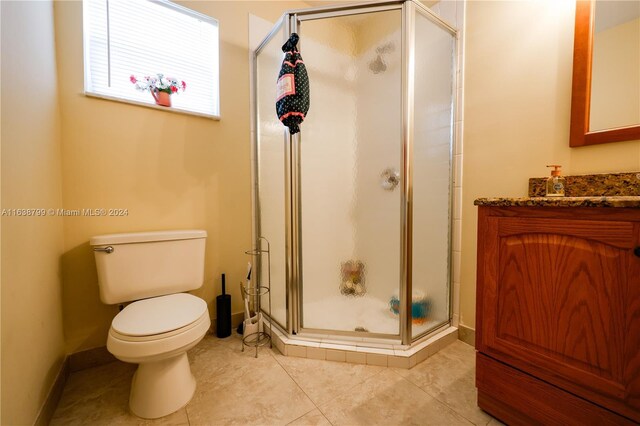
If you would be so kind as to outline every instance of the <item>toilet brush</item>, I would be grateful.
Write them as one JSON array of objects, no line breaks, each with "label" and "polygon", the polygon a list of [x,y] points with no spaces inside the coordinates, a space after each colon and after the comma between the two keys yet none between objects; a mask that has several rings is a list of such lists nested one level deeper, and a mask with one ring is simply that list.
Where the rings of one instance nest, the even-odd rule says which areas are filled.
[{"label": "toilet brush", "polygon": [[222,282],[222,294],[216,297],[217,325],[217,336],[221,338],[227,337],[231,335],[231,296],[225,293],[225,274],[222,274],[221,280]]}]

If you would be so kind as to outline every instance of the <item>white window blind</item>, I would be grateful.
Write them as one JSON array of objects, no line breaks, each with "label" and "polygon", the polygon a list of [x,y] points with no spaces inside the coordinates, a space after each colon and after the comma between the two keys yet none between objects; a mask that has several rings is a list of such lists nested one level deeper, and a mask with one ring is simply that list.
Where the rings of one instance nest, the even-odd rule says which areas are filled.
[{"label": "white window blind", "polygon": [[218,22],[214,19],[166,1],[130,0],[84,0],[84,33],[85,91],[93,94],[144,103],[155,104],[149,91],[142,92],[137,90],[130,80],[131,74],[140,79],[146,76],[155,76],[159,73],[186,83],[186,90],[171,96],[172,108],[219,117],[219,47]]}]

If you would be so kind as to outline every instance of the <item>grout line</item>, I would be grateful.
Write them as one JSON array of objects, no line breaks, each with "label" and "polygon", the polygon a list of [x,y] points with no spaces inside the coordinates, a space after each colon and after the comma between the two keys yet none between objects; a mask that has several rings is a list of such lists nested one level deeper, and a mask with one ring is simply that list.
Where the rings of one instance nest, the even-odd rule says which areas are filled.
[{"label": "grout line", "polygon": [[[293,382],[303,393],[309,400],[313,405],[315,408],[319,410],[319,408],[315,402],[292,376],[287,370],[281,362],[279,362],[277,358],[272,354],[275,360],[283,371],[290,377]],[[307,414],[306,412],[305,415]]]},{"label": "grout line", "polygon": [[[364,382],[366,382],[380,374],[384,371],[389,368],[390,367],[381,367],[385,369],[385,370],[381,370],[362,381],[356,385],[354,385],[351,387],[345,390],[344,394],[345,394],[349,391],[356,388],[357,386],[361,386]],[[327,421],[332,425],[333,425],[327,416],[322,409],[323,408],[318,407],[318,409],[322,414]],[[341,395],[337,395],[332,398],[324,402],[323,404],[326,405],[330,402],[338,398]]]},{"label": "grout line", "polygon": [[[373,374],[367,378],[352,386],[346,389],[338,394],[327,400],[322,402],[323,406],[324,405],[336,399],[356,387],[363,384],[365,382],[382,373],[383,369]],[[302,388],[296,379],[291,376],[283,364],[276,360],[298,387]],[[319,406],[319,405],[315,403],[303,389],[303,391],[305,394],[322,414],[326,419],[326,415],[322,411]],[[349,365],[362,365],[366,367],[366,364],[357,364],[343,363]],[[314,360],[317,361],[328,362],[332,362],[334,361],[318,360]],[[390,367],[380,367],[384,369],[388,369]],[[312,359],[306,358],[298,358],[303,359],[311,360]]]},{"label": "grout line", "polygon": [[412,381],[407,377],[404,377],[397,373],[400,377],[409,383],[421,390],[423,393],[432,398],[441,404],[449,410],[454,413],[461,417],[471,424],[471,425],[475,425],[475,423],[459,412],[445,402],[441,400],[416,383]]},{"label": "grout line", "polygon": [[[472,424],[476,425],[476,423],[474,422],[465,415],[453,407],[451,406],[446,402],[442,400],[428,391],[424,389],[423,390],[420,386],[416,385],[416,386],[420,387],[424,392],[431,396],[445,406]],[[484,425],[488,424],[488,422],[492,419],[488,419],[490,420]]]},{"label": "grout line", "polygon": [[[445,401],[441,400],[437,395],[432,393],[428,390],[424,388],[421,384],[414,382],[411,378],[407,376],[402,376],[399,372],[395,371],[393,372],[409,382],[416,386],[420,389],[425,393],[435,399],[442,404],[466,420],[475,425],[476,423],[474,422],[465,415],[450,405]],[[484,425],[486,426],[491,419]],[[437,353],[433,355],[434,357]]]},{"label": "grout line", "polygon": [[312,411],[316,409],[326,418],[326,417],[319,408],[313,400],[304,390],[298,383],[291,375],[284,366],[278,359],[273,352],[273,349],[278,350],[274,345],[273,347],[268,348],[267,352],[278,365],[299,389],[309,400],[315,408],[308,411],[297,418],[292,420],[291,422],[287,423],[287,425],[294,422],[302,417],[303,417]]},{"label": "grout line", "polygon": [[299,420],[304,417],[308,414],[316,410],[320,413],[321,416],[327,420],[327,422],[333,426],[333,425],[320,410],[320,409],[316,407],[316,408],[309,411],[305,413],[304,414],[288,423],[286,424],[289,425],[290,425],[298,420]]},{"label": "grout line", "polygon": [[330,425],[334,426],[334,422],[333,424],[324,413],[319,409],[318,410],[323,417],[324,418],[325,418]]},{"label": "grout line", "polygon": [[[324,402],[323,401],[323,405],[325,405],[350,391],[358,386],[359,386],[372,379],[378,375],[379,375],[385,370],[380,370],[366,379],[361,381],[361,382],[350,387],[343,392]],[[318,409],[323,415],[329,421],[327,417],[320,407],[318,405]],[[388,367],[387,367],[383,367],[381,368],[388,369]]]},{"label": "grout line", "polygon": [[319,409],[318,409],[319,411],[322,415],[327,421],[330,425],[334,426],[334,422],[333,424],[324,413]]},{"label": "grout line", "polygon": [[[428,391],[429,390],[424,389],[419,385],[415,383],[413,383],[421,389],[426,393],[454,412],[468,421],[472,424],[476,425],[476,423],[470,419],[464,414],[460,412],[455,408],[451,406],[445,401],[442,400],[437,396]],[[490,418],[485,425],[492,420]]]},{"label": "grout line", "polygon": [[[430,384],[434,383],[426,377],[421,379],[420,375],[412,374],[403,375],[404,372],[408,370],[390,367],[367,369],[365,364],[360,374],[355,376],[361,381],[351,386],[344,388],[345,387],[335,386],[338,391],[337,395],[333,392],[329,393],[330,399],[322,402],[316,403],[302,387],[300,384],[305,382],[302,377],[297,381],[293,376],[296,371],[297,362],[295,357],[287,357],[283,355],[280,359],[278,348],[275,345],[273,348],[263,347],[259,349],[259,357],[270,355],[275,362],[295,384],[303,394],[311,401],[314,408],[303,414],[297,418],[292,420],[288,424],[294,422],[309,414],[316,408],[320,414],[329,424],[333,424],[329,419],[327,413],[337,404],[331,404],[342,396],[348,397],[348,392],[351,393],[359,386],[365,385],[367,381],[374,380],[379,375],[383,373],[387,370],[390,370],[402,379],[418,388],[429,397],[435,399],[438,403],[447,408],[448,411],[473,424],[474,422],[469,419],[468,416],[475,417],[472,411],[466,415],[457,410],[466,410],[469,405],[467,404],[460,405],[457,409],[439,398],[450,396],[450,391],[437,391],[439,390]],[[451,355],[445,348],[437,353],[428,358],[443,357],[443,361],[447,364],[454,366],[460,363],[460,367],[464,367],[466,371],[465,374],[475,371],[475,366],[471,366],[466,356],[470,349],[466,346],[461,346],[464,350],[462,356],[454,355],[460,351],[454,350]],[[226,352],[230,352],[235,356],[241,356],[236,344],[240,342],[235,340],[238,336],[233,338],[234,340],[225,340],[214,338],[212,348],[216,348]],[[197,410],[187,404],[184,408],[188,425],[196,425],[196,420],[191,421],[190,416],[190,411],[194,409],[194,418]],[[243,377],[255,373],[254,369],[241,369],[238,380],[242,380]],[[476,424],[479,426],[488,426],[492,421],[493,417],[489,416],[489,419],[485,422],[480,421]],[[307,365],[313,367],[320,364],[313,364],[313,361],[302,361],[298,363],[303,366]],[[351,371],[358,370],[357,364],[345,363],[333,363],[348,365],[352,366]],[[248,359],[253,360],[253,355],[252,348],[247,348],[251,357]],[[316,362],[325,363],[330,363],[333,361],[319,360],[315,360]],[[432,371],[436,371],[432,366],[428,366],[427,370]],[[194,359],[191,356],[189,360],[192,367]],[[320,407],[328,408],[326,414]],[[363,379],[363,374],[370,374],[370,376]],[[307,368],[305,372],[314,371],[310,368]],[[273,366],[272,361],[265,364]],[[93,369],[100,369],[104,366],[92,368]],[[130,376],[126,383],[131,383]],[[461,341],[459,345],[467,344]],[[329,373],[335,373],[330,368]],[[434,395],[433,392],[440,392]],[[464,388],[469,390],[469,386]],[[291,366],[291,370],[287,369]],[[340,368],[336,371],[340,372]]]},{"label": "grout line", "polygon": [[305,416],[313,411],[317,409],[317,407],[303,414],[297,418],[296,418],[290,422],[289,422],[285,425],[289,425]]},{"label": "grout line", "polygon": [[391,367],[390,370],[391,371],[395,374],[399,376],[404,378],[405,377],[401,374],[400,374],[398,370],[404,370],[409,371],[412,369],[406,369],[394,367]]},{"label": "grout line", "polygon": [[[323,404],[326,404],[333,401],[339,397],[345,394],[356,387],[359,386],[380,374],[385,370],[380,370],[369,377],[356,384],[349,388],[344,390],[344,392],[342,392],[323,402]],[[361,364],[353,364],[356,365],[363,365]],[[387,367],[381,367],[384,368],[389,368]]]},{"label": "grout line", "polygon": [[[189,416],[189,412],[188,408],[187,408],[189,404],[188,404],[184,407],[187,418],[188,425],[191,426],[191,422]],[[190,400],[189,402],[191,402]]]}]

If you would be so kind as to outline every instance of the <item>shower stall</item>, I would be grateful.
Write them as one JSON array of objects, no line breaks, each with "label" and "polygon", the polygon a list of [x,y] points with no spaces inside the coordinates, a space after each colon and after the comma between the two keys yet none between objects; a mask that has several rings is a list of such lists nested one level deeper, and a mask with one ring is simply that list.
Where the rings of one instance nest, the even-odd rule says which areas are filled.
[{"label": "shower stall", "polygon": [[[456,30],[416,0],[374,2],[286,11],[252,55],[252,74],[254,237],[265,237],[270,243],[271,267],[271,319],[290,339],[299,336],[336,336],[342,340],[387,342],[406,345],[450,325],[452,317],[450,255],[452,196],[452,155],[456,86]],[[291,135],[279,121],[275,109],[276,83],[283,56],[281,47],[292,32],[300,34],[299,48],[308,72],[311,91],[311,106],[299,134]],[[259,279],[266,280],[266,264],[256,266]]]}]

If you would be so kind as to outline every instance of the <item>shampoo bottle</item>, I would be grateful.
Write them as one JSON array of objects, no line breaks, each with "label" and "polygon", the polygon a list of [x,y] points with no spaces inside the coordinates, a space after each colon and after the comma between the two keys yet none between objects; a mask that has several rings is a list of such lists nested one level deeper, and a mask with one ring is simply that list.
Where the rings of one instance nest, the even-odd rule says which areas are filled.
[{"label": "shampoo bottle", "polygon": [[565,178],[561,176],[561,165],[548,165],[545,167],[552,167],[551,176],[547,179],[546,186],[546,196],[553,197],[560,197],[565,195]]}]

